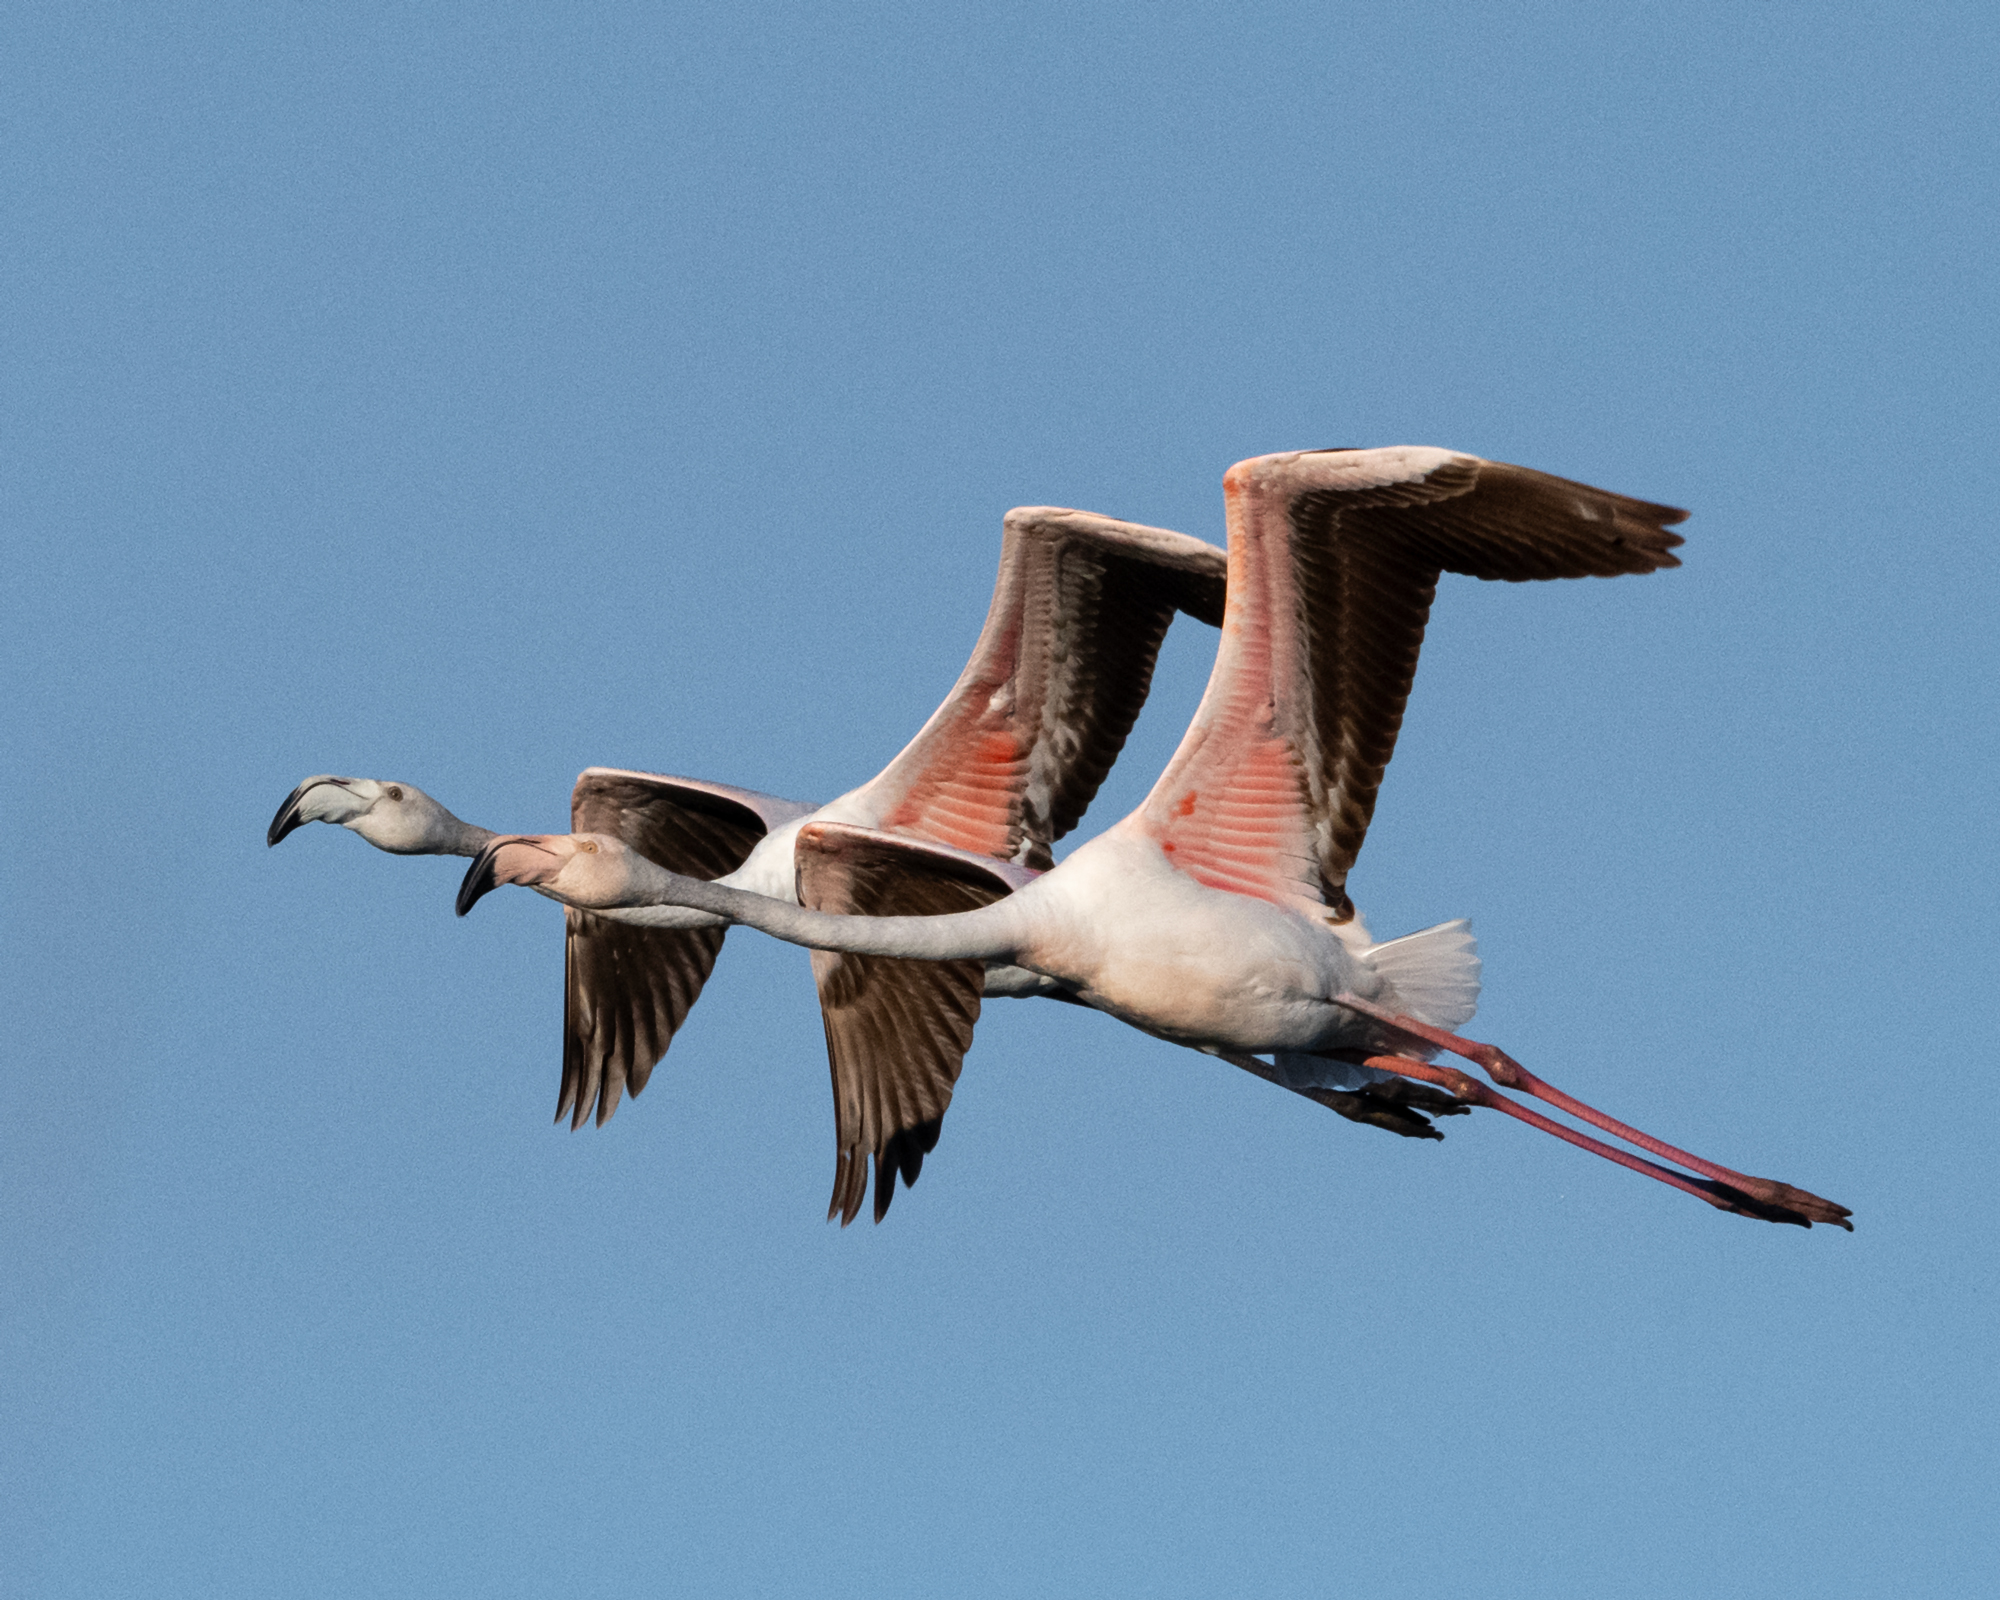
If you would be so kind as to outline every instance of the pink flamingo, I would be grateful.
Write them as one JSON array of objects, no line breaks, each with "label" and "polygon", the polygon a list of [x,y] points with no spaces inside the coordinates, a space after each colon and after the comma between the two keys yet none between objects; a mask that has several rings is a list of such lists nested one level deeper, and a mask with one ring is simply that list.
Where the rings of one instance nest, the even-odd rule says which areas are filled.
[{"label": "pink flamingo", "polygon": [[[1348,1088],[1357,1070],[1438,1085],[1463,1102],[1494,1108],[1727,1210],[1767,1220],[1849,1226],[1847,1209],[1791,1186],[1743,1174],[1672,1147],[1554,1089],[1499,1050],[1449,1031],[1469,1016],[1476,970],[1460,923],[1376,946],[1359,927],[1345,889],[1399,725],[1440,571],[1511,580],[1646,572],[1677,564],[1668,527],[1685,513],[1528,470],[1439,449],[1397,448],[1276,454],[1238,463],[1224,478],[1229,534],[1228,599],[1217,662],[1199,711],[1170,764],[1140,809],[1028,884],[986,905],[942,915],[839,916],[666,871],[606,835],[500,836],[482,847],[459,893],[460,914],[496,884],[520,883],[587,910],[650,905],[685,928],[744,923],[789,941],[852,957],[1015,966],[1155,1035],[1220,1054],[1274,1053],[1273,1075],[1290,1084]],[[1681,1173],[1569,1128],[1428,1058],[1441,1049],[1475,1062],[1492,1077],[1682,1168]],[[822,847],[829,828],[800,832],[807,850]]]},{"label": "pink flamingo", "polygon": [[[1159,647],[1177,610],[1219,626],[1224,606],[1226,559],[1220,548],[1174,532],[1060,508],[1027,507],[1007,513],[995,590],[981,636],[955,688],[910,744],[875,779],[821,807],[721,784],[603,767],[586,770],[572,792],[572,827],[609,836],[663,867],[787,901],[795,897],[794,838],[807,820],[840,821],[991,858],[1003,884],[1025,882],[1082,815],[1119,752],[1146,698]],[[722,926],[663,926],[649,912],[567,912],[564,1066],[557,1119],[606,1121],[624,1092],[638,1094],[695,1002],[720,950]],[[318,774],[299,784],[280,807],[266,835],[272,846],[310,820],[339,824],[392,853],[475,855],[493,837],[410,784]],[[915,1125],[875,1131],[868,1149],[912,1177],[936,1139],[942,1104]],[[858,1035],[828,1020],[836,1106],[852,1106],[871,1067]],[[1039,982],[1024,972],[995,974],[994,993],[1037,993]]]},{"label": "pink flamingo", "polygon": [[[999,962],[917,960],[815,949],[811,953],[835,1076],[837,1164],[829,1215],[851,1223],[866,1197],[868,1156],[875,1158],[875,1221],[885,1217],[899,1171],[908,1187],[935,1144],[985,998],[1038,996],[1092,1006],[1096,1000],[1044,975]],[[833,822],[812,822],[800,829],[795,846],[799,902],[809,908],[866,915],[938,916],[988,905],[1039,877],[1035,870],[938,845]],[[1353,1120],[1407,1137],[1441,1139],[1428,1117],[1462,1114],[1470,1108],[1433,1087],[1361,1068],[1337,1069],[1318,1061],[1306,1073],[1283,1073],[1254,1056],[1203,1045],[1202,1050]],[[1478,962],[1463,922],[1449,925],[1463,959],[1453,972],[1457,992],[1427,997],[1431,1021],[1464,1020],[1476,1001]]]}]

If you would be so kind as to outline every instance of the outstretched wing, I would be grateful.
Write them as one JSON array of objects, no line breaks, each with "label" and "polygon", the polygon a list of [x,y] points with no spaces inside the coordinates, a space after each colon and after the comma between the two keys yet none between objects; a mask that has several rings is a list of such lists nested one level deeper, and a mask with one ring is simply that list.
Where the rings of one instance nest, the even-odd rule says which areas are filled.
[{"label": "outstretched wing", "polygon": [[1050,845],[1079,821],[1118,754],[1145,700],[1160,645],[1177,610],[1219,626],[1225,598],[1226,557],[1212,545],[1177,533],[1059,508],[1019,508],[1005,517],[1000,569],[984,630],[956,687],[912,742],[864,790],[883,829],[1039,868],[1051,865]]},{"label": "outstretched wing", "polygon": [[1238,463],[1225,477],[1230,533],[1229,597],[1221,650],[1200,710],[1171,763],[1133,822],[1155,836],[1178,866],[1209,885],[1278,900],[1302,897],[1351,916],[1344,885],[1367,832],[1381,779],[1393,752],[1438,578],[1445,571],[1510,581],[1642,573],[1678,564],[1669,527],[1687,513],[1527,469],[1440,449],[1394,447],[1272,455]]},{"label": "outstretched wing", "polygon": [[[889,1209],[898,1172],[910,1186],[937,1139],[980,1009],[985,966],[978,960],[932,962],[815,951],[811,955],[826,1032],[836,1115],[837,1171],[828,1215],[848,1224],[858,1213],[867,1190],[869,1157],[875,1165],[874,1216],[878,1223]],[[812,909],[860,915],[940,915],[973,909],[1003,897],[1035,874],[965,852],[837,823],[810,823],[799,832],[796,855],[800,904]]]},{"label": "outstretched wing", "polygon": [[[571,908],[566,913],[564,1062],[557,1120],[569,1115],[577,1128],[593,1110],[600,1125],[612,1114],[622,1093],[638,1094],[700,993],[723,941],[723,929],[673,930],[635,926]],[[769,830],[808,812],[810,807],[750,791],[693,780],[594,767],[580,775],[572,794],[572,830],[614,835],[659,866],[690,876],[711,880],[736,869]]]}]

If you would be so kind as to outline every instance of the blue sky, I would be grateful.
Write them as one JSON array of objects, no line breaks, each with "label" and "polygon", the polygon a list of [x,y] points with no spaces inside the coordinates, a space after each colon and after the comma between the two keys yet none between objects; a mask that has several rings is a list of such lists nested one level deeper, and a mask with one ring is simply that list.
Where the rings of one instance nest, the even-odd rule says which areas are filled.
[{"label": "blue sky", "polygon": [[[1860,1595],[1969,1592],[1995,1565],[1994,1061],[1995,502],[1995,17],[1988,7],[572,7],[23,9],[3,20],[0,672],[0,996],[9,1018],[0,1172],[0,1592],[10,1595]],[[1853,1205],[1854,1236],[1741,1222],[1488,1115],[1454,1121],[1442,1146],[1395,1140],[1068,1007],[990,1005],[937,1152],[881,1229],[821,1222],[833,1166],[824,1056],[804,955],[739,932],[653,1085],[602,1131],[556,1130],[560,915],[525,894],[452,918],[453,863],[391,858],[324,827],[265,851],[263,826],[300,776],[328,770],[413,781],[488,827],[557,829],[583,765],[636,765],[824,799],[876,771],[946,691],[979,627],[1007,506],[1070,504],[1220,539],[1223,468],[1277,448],[1442,443],[1691,507],[1684,570],[1614,583],[1446,587],[1354,893],[1380,935],[1470,915],[1489,983],[1475,1028],[1560,1085],[1700,1152]],[[1137,803],[1199,698],[1214,638],[1184,623],[1086,833]]]}]

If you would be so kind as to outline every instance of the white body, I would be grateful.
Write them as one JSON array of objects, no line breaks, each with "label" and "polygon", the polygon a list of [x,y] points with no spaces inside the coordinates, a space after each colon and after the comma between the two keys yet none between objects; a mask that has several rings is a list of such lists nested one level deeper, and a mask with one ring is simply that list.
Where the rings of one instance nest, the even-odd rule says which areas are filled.
[{"label": "white body", "polygon": [[1121,826],[1082,845],[1063,865],[1003,903],[1023,921],[1024,939],[1015,963],[1063,982],[1094,1006],[1178,1043],[1243,1051],[1308,1051],[1363,1043],[1355,1014],[1333,1004],[1342,993],[1408,1010],[1366,960],[1328,923],[1289,907],[1205,887],[1175,869],[1153,841]]}]

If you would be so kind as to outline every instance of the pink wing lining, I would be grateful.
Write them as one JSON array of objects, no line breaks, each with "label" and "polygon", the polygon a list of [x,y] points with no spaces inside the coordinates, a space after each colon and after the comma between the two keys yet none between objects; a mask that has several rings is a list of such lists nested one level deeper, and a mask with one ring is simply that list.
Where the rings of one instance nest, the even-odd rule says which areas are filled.
[{"label": "pink wing lining", "polygon": [[1394,748],[1438,577],[1445,570],[1507,581],[1649,572],[1673,564],[1680,537],[1665,530],[1686,513],[1523,468],[1429,447],[1389,447],[1375,450],[1289,453],[1241,461],[1224,476],[1229,532],[1228,599],[1217,663],[1189,732],[1143,806],[1121,825],[1154,839],[1176,867],[1207,886],[1273,901],[1333,908],[1336,921],[1352,917],[1344,883],[1370,821],[1379,783]]},{"label": "pink wing lining", "polygon": [[1060,508],[1024,507],[1008,512],[994,593],[980,639],[951,693],[907,747],[868,786],[881,828],[999,859],[1047,867],[1049,845],[1073,826],[1108,771],[1145,700],[1159,647],[1177,610],[1214,624],[1221,621],[1226,557],[1213,545],[1178,533]]},{"label": "pink wing lining", "polygon": [[1296,697],[1285,691],[1300,665],[1298,632],[1282,623],[1298,611],[1297,587],[1285,557],[1287,529],[1269,501],[1249,499],[1237,467],[1223,480],[1229,518],[1228,599],[1216,664],[1190,728],[1144,804],[1125,824],[1151,836],[1176,867],[1207,887],[1280,903],[1322,903],[1297,730],[1289,724]]}]

